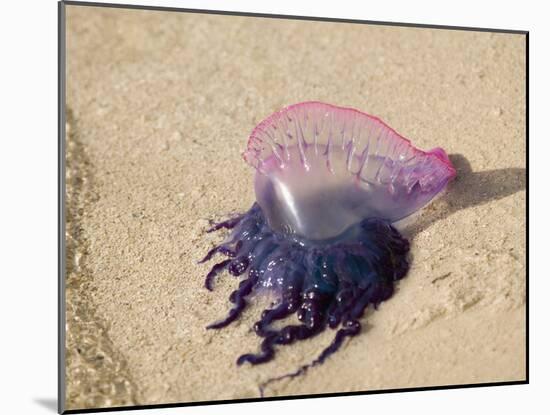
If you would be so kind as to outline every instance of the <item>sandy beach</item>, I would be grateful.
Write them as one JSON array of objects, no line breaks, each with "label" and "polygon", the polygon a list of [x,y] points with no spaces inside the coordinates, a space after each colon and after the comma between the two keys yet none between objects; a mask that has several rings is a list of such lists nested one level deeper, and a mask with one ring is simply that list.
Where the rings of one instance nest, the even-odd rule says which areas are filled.
[{"label": "sandy beach", "polygon": [[227,298],[239,280],[222,274],[211,293],[202,286],[210,265],[196,263],[211,247],[223,240],[225,232],[205,234],[209,221],[247,210],[254,202],[253,169],[240,158],[249,134],[259,121],[286,105],[312,100],[357,108],[379,117],[423,150],[443,146],[457,169],[457,177],[444,194],[401,228],[411,242],[411,268],[392,298],[362,318],[363,331],[323,364],[301,377],[270,384],[265,396],[375,390],[396,388],[525,380],[526,216],[525,39],[522,35],[147,11],[67,6],[67,409],[258,397],[258,385],[271,377],[287,373],[312,360],[334,338],[331,329],[310,340],[279,349],[276,359],[264,365],[236,367],[235,360],[244,352],[256,351],[260,340],[250,329],[266,305],[259,299],[248,308],[241,319],[221,331],[205,330],[205,326],[225,315],[231,306]]}]

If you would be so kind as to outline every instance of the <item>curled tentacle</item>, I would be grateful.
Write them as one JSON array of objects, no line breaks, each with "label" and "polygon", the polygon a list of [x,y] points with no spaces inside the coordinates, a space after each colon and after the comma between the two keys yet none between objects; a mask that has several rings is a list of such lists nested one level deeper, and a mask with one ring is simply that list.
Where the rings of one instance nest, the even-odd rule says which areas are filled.
[{"label": "curled tentacle", "polygon": [[323,363],[327,358],[338,350],[346,337],[352,337],[357,335],[361,332],[361,327],[359,322],[352,320],[345,323],[344,328],[338,330],[333,340],[320,354],[317,358],[310,363],[302,366],[300,368],[293,372],[269,379],[259,386],[260,396],[263,397],[265,389],[268,385],[274,382],[288,378],[293,378],[305,374],[308,369]]},{"label": "curled tentacle", "polygon": [[264,239],[256,247],[253,251],[249,253],[246,260],[237,258],[235,261],[228,260],[224,261],[224,267],[233,264],[239,264],[232,268],[234,276],[239,272],[242,273],[252,264],[248,274],[248,278],[241,281],[237,290],[233,291],[229,298],[231,302],[235,304],[228,314],[225,319],[211,324],[206,327],[209,329],[218,329],[226,326],[238,318],[246,306],[246,297],[250,294],[257,283],[261,273],[259,268],[265,259],[275,247],[273,243],[268,239]]},{"label": "curled tentacle", "polygon": [[205,286],[208,290],[212,291],[213,289],[213,283],[216,276],[225,269],[225,267],[231,262],[230,258],[219,263],[215,264],[207,275],[205,279]]},{"label": "curled tentacle", "polygon": [[244,215],[238,215],[236,216],[231,218],[224,221],[218,223],[214,223],[212,227],[206,230],[207,233],[213,232],[223,228],[228,229],[233,229],[241,220],[243,216]]},{"label": "curled tentacle", "polygon": [[235,304],[235,305],[224,319],[218,322],[213,323],[207,326],[208,329],[218,329],[226,326],[238,318],[246,306],[246,302],[245,297],[249,295],[253,287],[257,281],[257,272],[251,271],[249,278],[241,281],[237,290],[233,291],[230,297],[230,301]]},{"label": "curled tentacle", "polygon": [[[288,307],[289,303],[284,303],[274,309],[264,312],[260,321],[255,324],[256,331],[260,330],[263,337],[260,354],[247,354],[240,356],[237,362],[239,365],[245,362],[249,362],[253,364],[264,362],[268,355],[274,356],[274,345],[288,345],[298,341],[307,339],[314,336],[322,331],[326,324],[326,311],[331,297],[319,291],[310,290],[303,294],[303,301],[299,307],[294,306]],[[295,325],[288,325],[279,330],[267,329],[266,327],[276,318],[283,318],[297,308],[298,318],[303,324]]]},{"label": "curled tentacle", "polygon": [[274,382],[288,378],[293,378],[305,374],[308,369],[323,363],[327,358],[338,350],[346,337],[352,337],[358,335],[361,330],[361,326],[359,322],[354,320],[348,320],[344,325],[344,327],[338,330],[333,340],[320,354],[317,358],[310,363],[302,366],[300,368],[293,372],[269,379],[259,386],[260,396],[263,397],[265,388],[270,384]]},{"label": "curled tentacle", "polygon": [[216,253],[220,253],[228,257],[232,258],[236,256],[241,248],[243,243],[242,241],[238,241],[232,250],[227,244],[223,244],[216,246],[209,251],[208,252],[203,259],[197,262],[202,263],[209,261]]},{"label": "curled tentacle", "polygon": [[254,324],[254,330],[260,337],[266,337],[269,335],[276,335],[277,332],[270,328],[271,323],[277,320],[281,320],[296,312],[302,303],[301,298],[301,294],[303,283],[303,269],[299,267],[298,268],[292,267],[289,270],[286,266],[281,273],[286,279],[286,285],[281,290],[281,302],[274,308],[262,311],[261,319]]},{"label": "curled tentacle", "polygon": [[261,319],[254,324],[254,330],[258,335],[262,337],[266,337],[271,334],[277,333],[269,328],[269,325],[274,321],[283,319],[294,313],[298,307],[298,303],[288,302],[284,301],[276,307],[272,309],[264,310],[262,314]]}]

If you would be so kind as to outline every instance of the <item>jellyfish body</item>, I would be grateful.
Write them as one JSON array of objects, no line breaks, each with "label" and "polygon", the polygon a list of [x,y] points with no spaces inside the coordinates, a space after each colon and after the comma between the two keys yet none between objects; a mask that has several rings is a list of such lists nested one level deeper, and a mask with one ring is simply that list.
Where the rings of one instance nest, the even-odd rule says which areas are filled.
[{"label": "jellyfish body", "polygon": [[[227,239],[208,253],[202,262],[209,260],[218,253],[227,258],[212,267],[204,284],[211,290],[216,276],[225,270],[241,279],[238,288],[229,296],[233,306],[227,317],[207,327],[219,330],[238,318],[246,306],[249,297],[262,290],[269,290],[277,298],[271,308],[265,310],[254,326],[255,332],[263,338],[259,352],[240,355],[236,363],[263,363],[273,359],[277,347],[312,337],[329,327],[337,330],[333,342],[312,362],[289,376],[301,374],[310,366],[319,364],[338,349],[345,338],[357,335],[361,329],[359,320],[368,306],[376,307],[393,294],[395,282],[405,276],[409,267],[407,257],[410,243],[391,225],[423,207],[443,190],[456,173],[444,150],[437,148],[428,152],[414,148],[411,143],[377,118],[356,110],[317,102],[306,102],[284,108],[260,123],[252,132],[244,156],[245,160],[256,169],[255,185],[256,201],[248,212],[215,225],[211,230],[230,229]],[[295,314],[300,322],[276,329],[271,324]]]}]

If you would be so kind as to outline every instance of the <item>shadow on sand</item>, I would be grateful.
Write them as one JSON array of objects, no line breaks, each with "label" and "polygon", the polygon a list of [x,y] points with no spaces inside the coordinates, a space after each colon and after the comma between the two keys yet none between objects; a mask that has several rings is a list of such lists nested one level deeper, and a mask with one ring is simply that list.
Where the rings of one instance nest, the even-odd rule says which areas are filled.
[{"label": "shadow on sand", "polygon": [[457,171],[457,177],[449,184],[446,194],[434,201],[432,210],[416,219],[405,224],[402,228],[405,235],[412,237],[428,228],[434,223],[447,217],[460,210],[480,205],[506,197],[526,188],[526,168],[511,168],[473,172],[467,159],[460,154],[450,154],[450,158]]}]

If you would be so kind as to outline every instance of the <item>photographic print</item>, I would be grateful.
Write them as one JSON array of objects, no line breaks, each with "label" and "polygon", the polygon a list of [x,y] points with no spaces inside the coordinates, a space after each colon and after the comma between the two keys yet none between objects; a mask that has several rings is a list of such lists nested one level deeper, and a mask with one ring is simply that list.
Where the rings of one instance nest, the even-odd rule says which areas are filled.
[{"label": "photographic print", "polygon": [[233,401],[527,382],[526,258],[527,32],[443,27],[185,10],[101,6],[67,1],[60,4],[61,110],[64,118],[60,133],[64,203],[61,335],[61,408],[67,411]]}]

